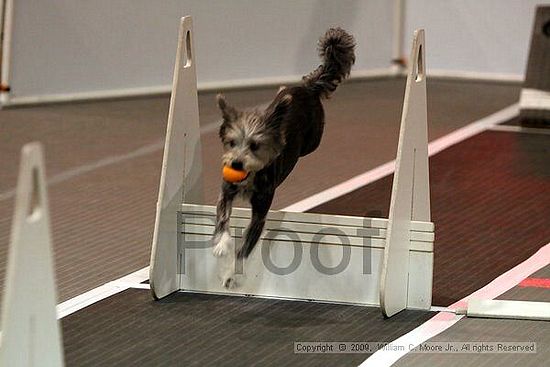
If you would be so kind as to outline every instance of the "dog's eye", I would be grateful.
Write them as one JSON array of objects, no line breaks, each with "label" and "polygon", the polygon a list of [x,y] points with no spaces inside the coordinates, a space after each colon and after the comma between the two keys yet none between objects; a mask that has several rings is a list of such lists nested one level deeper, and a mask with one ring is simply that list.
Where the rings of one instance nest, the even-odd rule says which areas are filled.
[{"label": "dog's eye", "polygon": [[251,142],[249,146],[251,151],[253,151],[253,152],[258,150],[259,148],[259,144],[255,142]]},{"label": "dog's eye", "polygon": [[228,143],[228,144],[231,148],[235,147],[236,144],[234,140],[230,140]]}]

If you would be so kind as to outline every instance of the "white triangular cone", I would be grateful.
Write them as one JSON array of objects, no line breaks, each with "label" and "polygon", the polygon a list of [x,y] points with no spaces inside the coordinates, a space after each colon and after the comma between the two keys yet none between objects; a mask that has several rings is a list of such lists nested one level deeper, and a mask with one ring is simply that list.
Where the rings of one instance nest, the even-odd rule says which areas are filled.
[{"label": "white triangular cone", "polygon": [[2,336],[0,348],[0,367],[64,366],[61,334],[56,312],[56,291],[51,240],[48,203],[45,180],[43,149],[39,143],[31,143],[23,146],[18,182],[5,287],[2,311]]},{"label": "white triangular cone", "polygon": [[410,236],[410,226],[412,220],[430,222],[430,212],[428,158],[427,118],[424,30],[416,30],[414,37],[410,60],[411,64],[408,75],[402,117],[399,141],[393,185],[385,250],[380,282],[380,305],[385,316],[391,316],[407,307],[408,291]]}]

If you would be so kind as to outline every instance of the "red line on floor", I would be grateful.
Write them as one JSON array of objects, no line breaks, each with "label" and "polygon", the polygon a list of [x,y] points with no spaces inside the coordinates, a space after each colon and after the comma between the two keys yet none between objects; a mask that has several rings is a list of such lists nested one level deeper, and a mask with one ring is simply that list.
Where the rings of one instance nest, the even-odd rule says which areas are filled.
[{"label": "red line on floor", "polygon": [[541,288],[550,289],[550,278],[527,278],[522,281],[519,284],[520,287],[528,287]]}]

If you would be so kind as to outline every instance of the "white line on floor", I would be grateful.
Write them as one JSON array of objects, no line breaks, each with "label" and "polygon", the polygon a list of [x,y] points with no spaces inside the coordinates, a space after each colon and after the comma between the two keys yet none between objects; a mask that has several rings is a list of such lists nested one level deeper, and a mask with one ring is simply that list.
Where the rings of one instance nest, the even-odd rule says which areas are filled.
[{"label": "white line on floor", "polygon": [[[464,315],[457,315],[447,312],[440,312],[429,320],[415,329],[391,342],[388,348],[382,349],[376,352],[363,362],[360,366],[365,367],[375,366],[380,367],[390,366],[407,354],[409,350],[437,335],[449,328],[464,317]],[[447,308],[453,310],[461,310],[466,309],[468,300],[473,298],[478,299],[493,299],[517,285],[524,279],[535,272],[550,264],[550,243],[548,243],[528,259],[520,264],[501,275],[485,286]],[[399,348],[390,348],[393,346],[407,346],[401,350],[396,350]]]},{"label": "white line on floor", "polygon": [[144,281],[149,279],[149,267],[146,267],[137,271],[93,289],[80,295],[63,302],[57,306],[57,314],[59,319],[78,311],[92,304],[132,287],[136,286]]},{"label": "white line on floor", "polygon": [[[47,185],[50,186],[54,185],[95,170],[116,164],[136,158],[156,152],[163,149],[164,145],[164,139],[163,139],[156,142],[139,148],[128,153],[106,157],[99,160],[72,168],[52,176],[47,179]],[[204,125],[200,130],[201,135],[207,134],[217,130],[219,126],[219,122],[215,122]],[[11,189],[0,194],[0,201],[6,200],[15,196],[15,189]]]},{"label": "white line on floor", "polygon": [[[110,296],[123,291],[143,281],[148,279],[149,267],[145,267],[131,274],[103,285],[64,302],[58,306],[58,314],[63,317]],[[361,187],[394,171],[395,161],[387,163],[323,192],[282,209],[284,211],[293,211],[297,212],[304,211],[328,201],[353,190],[351,186]],[[436,140],[429,145],[429,154],[433,155],[449,147],[477,134],[498,123],[514,117],[518,112],[518,105],[514,104],[482,119],[476,121],[443,137]],[[210,124],[201,129],[201,133],[205,133],[216,129],[216,124]],[[321,196],[324,192],[329,192],[325,196]],[[130,280],[134,277],[135,281]],[[340,188],[333,191],[334,188]]]},{"label": "white line on floor", "polygon": [[[353,191],[388,175],[395,171],[395,159],[380,166],[352,178],[348,180],[300,201],[281,210],[286,211],[300,212],[309,210],[317,206]],[[517,104],[513,104],[499,111],[479,120],[473,122],[457,130],[431,142],[428,147],[430,157],[451,146],[461,142],[494,126],[499,123],[512,118],[520,112]]]}]

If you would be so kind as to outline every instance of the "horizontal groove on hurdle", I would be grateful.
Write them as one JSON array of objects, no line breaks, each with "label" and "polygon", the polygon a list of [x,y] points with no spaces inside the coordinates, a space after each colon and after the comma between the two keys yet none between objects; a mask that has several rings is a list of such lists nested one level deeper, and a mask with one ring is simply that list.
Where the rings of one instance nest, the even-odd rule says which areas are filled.
[{"label": "horizontal groove on hurdle", "polygon": [[[346,226],[363,227],[387,229],[388,219],[384,218],[378,218],[338,215],[311,213],[289,212],[270,210],[266,220],[281,220],[283,219],[287,222],[293,222],[319,224],[324,224],[338,226]],[[205,205],[200,205],[183,203],[180,210],[182,212],[188,212],[196,215],[207,214],[215,214],[217,209],[213,206]],[[415,221],[411,221],[411,230],[419,232],[434,232],[435,227],[433,222]],[[250,219],[251,208],[239,208],[237,207],[232,209],[232,218],[239,218]]]},{"label": "horizontal groove on hurdle", "polygon": [[[290,232],[298,235],[301,241],[310,242],[315,235],[322,232],[323,236],[318,244],[341,245],[346,245],[362,247],[385,248],[386,229],[367,226],[371,218],[344,216],[325,216],[332,220],[317,222],[313,221],[319,214],[301,213],[293,213],[293,222],[285,219],[274,219],[269,213],[265,227],[266,233],[260,239],[267,240],[276,240],[282,242],[294,242],[286,234]],[[185,235],[194,235],[194,237],[185,237],[191,241],[200,241],[210,238],[204,237],[213,235],[215,219],[215,206],[200,206],[184,204],[181,211],[180,232]],[[411,244],[410,251],[433,252],[434,232],[418,231],[411,229],[410,234]],[[231,218],[231,235],[235,238],[237,229],[244,231],[251,217],[250,209],[239,208],[239,216]],[[416,222],[419,228],[434,224],[427,222]],[[349,243],[342,243],[340,236],[344,236]],[[364,225],[355,225],[348,222],[361,223],[363,218]],[[304,221],[297,221],[299,216],[304,217]],[[278,213],[276,217],[282,217]]]}]

